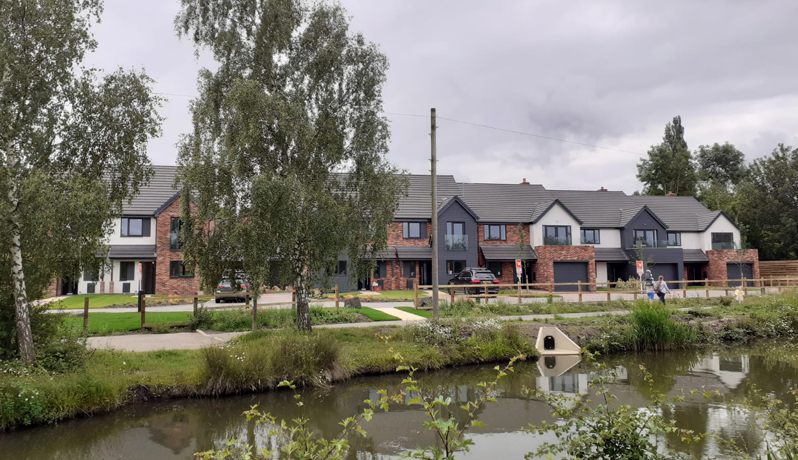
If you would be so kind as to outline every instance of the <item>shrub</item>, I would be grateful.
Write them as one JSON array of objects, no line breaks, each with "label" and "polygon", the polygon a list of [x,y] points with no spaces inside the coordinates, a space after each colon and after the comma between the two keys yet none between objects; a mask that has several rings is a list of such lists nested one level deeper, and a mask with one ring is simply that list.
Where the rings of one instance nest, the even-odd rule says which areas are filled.
[{"label": "shrub", "polygon": [[191,317],[189,321],[191,330],[203,329],[210,328],[213,324],[214,320],[214,316],[211,310],[204,308],[200,307],[195,314]]},{"label": "shrub", "polygon": [[90,353],[85,346],[85,340],[77,337],[66,336],[61,338],[60,340],[52,341],[40,347],[37,351],[37,363],[48,371],[56,373],[63,373],[79,371],[84,368],[87,359]]}]

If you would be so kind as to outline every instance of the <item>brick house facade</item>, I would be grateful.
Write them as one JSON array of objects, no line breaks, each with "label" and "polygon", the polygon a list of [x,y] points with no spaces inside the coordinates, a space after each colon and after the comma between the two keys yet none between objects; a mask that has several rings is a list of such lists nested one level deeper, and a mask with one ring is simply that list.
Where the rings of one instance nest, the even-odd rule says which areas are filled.
[{"label": "brick house facade", "polygon": [[[754,249],[742,250],[729,249],[731,250],[710,250],[705,252],[710,261],[706,265],[706,270],[708,279],[717,280],[724,279],[728,279],[728,264],[736,264],[738,263],[751,264],[752,268],[752,277],[758,280],[760,276],[758,250]],[[723,283],[713,283],[716,284],[725,284]]]},{"label": "brick house facade", "polygon": [[171,223],[172,217],[179,218],[181,214],[181,198],[176,198],[158,214],[156,224],[156,260],[155,269],[156,273],[155,294],[160,295],[175,295],[186,296],[198,294],[199,288],[199,275],[173,277],[170,270],[173,262],[179,262],[183,260],[183,254],[181,250],[171,249],[170,244]]},{"label": "brick house facade", "polygon": [[[596,279],[595,248],[591,246],[546,245],[548,246],[538,246],[534,248],[538,258],[533,265],[533,269],[537,283],[554,283],[554,262],[566,261],[581,262],[587,262],[589,283],[595,283]],[[595,286],[591,285],[589,290],[595,290]]]}]

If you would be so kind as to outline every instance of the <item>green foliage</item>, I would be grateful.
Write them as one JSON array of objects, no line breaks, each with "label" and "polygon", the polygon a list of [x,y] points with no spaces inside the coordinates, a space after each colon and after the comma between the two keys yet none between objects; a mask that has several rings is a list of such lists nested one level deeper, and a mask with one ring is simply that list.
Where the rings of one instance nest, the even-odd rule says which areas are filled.
[{"label": "green foliage", "polygon": [[697,176],[691,153],[684,138],[684,129],[682,125],[680,116],[676,116],[666,126],[662,144],[652,145],[648,152],[648,158],[642,160],[637,166],[638,172],[637,177],[644,185],[644,193],[650,195],[664,195],[671,192],[684,196],[696,196]]},{"label": "green foliage", "polygon": [[[641,459],[660,460],[685,459],[684,455],[670,452],[659,443],[659,436],[668,433],[676,434],[685,442],[697,442],[702,438],[691,431],[677,428],[674,421],[666,422],[660,414],[663,407],[673,407],[673,403],[667,401],[664,395],[654,392],[654,380],[642,365],[640,369],[652,390],[652,404],[644,409],[614,403],[617,397],[610,393],[609,386],[615,379],[614,372],[607,369],[605,365],[593,362],[596,370],[590,374],[592,379],[590,385],[599,401],[594,404],[576,397],[559,394],[552,395],[531,388],[523,391],[531,397],[545,401],[554,407],[552,413],[558,420],[554,423],[544,422],[537,426],[531,425],[529,429],[532,433],[542,434],[555,433],[558,443],[545,443],[534,452],[528,454],[524,457],[529,460],[536,458],[563,455],[582,460],[637,460]],[[675,400],[684,400],[681,396]],[[587,358],[592,361],[592,355]]]},{"label": "green foliage", "polygon": [[706,145],[699,146],[695,155],[697,166],[697,170],[699,178],[702,182],[710,184],[716,184],[730,190],[745,179],[747,174],[747,170],[745,162],[745,155],[733,145],[727,142],[722,145],[716,143],[710,146]]},{"label": "green foliage", "polygon": [[671,318],[672,313],[665,306],[658,302],[651,303],[645,302],[639,302],[632,311],[632,322],[635,339],[635,347],[638,351],[647,350],[665,350],[685,347],[695,339],[696,333],[694,329],[687,325],[677,323]]},{"label": "green foliage", "polygon": [[740,194],[743,201],[739,219],[747,226],[746,237],[748,242],[758,249],[761,260],[790,260],[798,258],[798,217],[792,210],[796,208],[796,196],[798,196],[798,149],[779,144],[768,157],[759,158],[753,162],[749,168],[749,180],[741,190]]},{"label": "green foliage", "polygon": [[[200,95],[191,105],[195,131],[184,137],[179,147],[180,185],[195,198],[196,208],[184,200],[182,217],[188,231],[182,234],[186,259],[197,264],[208,290],[220,279],[242,270],[255,291],[268,279],[280,285],[292,285],[297,295],[298,329],[311,329],[308,301],[312,282],[325,278],[343,252],[349,256],[349,276],[364,280],[374,268],[374,255],[386,247],[387,231],[405,184],[387,159],[389,126],[382,113],[382,91],[388,65],[387,58],[361,35],[350,32],[348,15],[339,4],[301,0],[262,1],[235,0],[219,5],[211,0],[184,0],[176,22],[178,33],[192,38],[198,49],[209,50],[219,63],[218,71],[201,70],[198,81]],[[253,7],[268,14],[250,14]]]}]

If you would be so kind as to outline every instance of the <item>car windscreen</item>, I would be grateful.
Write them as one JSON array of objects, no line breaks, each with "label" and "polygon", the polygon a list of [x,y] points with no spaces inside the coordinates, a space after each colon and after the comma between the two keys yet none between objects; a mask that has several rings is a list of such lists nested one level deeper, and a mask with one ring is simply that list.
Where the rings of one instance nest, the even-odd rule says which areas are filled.
[{"label": "car windscreen", "polygon": [[495,279],[494,275],[492,273],[488,272],[475,272],[473,276],[473,279],[480,280],[491,280]]}]

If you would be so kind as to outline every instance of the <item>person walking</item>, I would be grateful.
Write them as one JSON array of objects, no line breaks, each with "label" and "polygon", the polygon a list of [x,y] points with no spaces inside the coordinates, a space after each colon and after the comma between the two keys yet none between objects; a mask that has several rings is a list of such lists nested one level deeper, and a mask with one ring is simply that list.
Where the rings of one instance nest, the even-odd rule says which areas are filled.
[{"label": "person walking", "polygon": [[663,276],[659,276],[658,280],[655,286],[654,285],[654,290],[659,298],[660,302],[664,305],[666,304],[665,297],[666,299],[666,294],[671,293],[665,281]]},{"label": "person walking", "polygon": [[653,302],[655,294],[654,283],[654,279],[652,274],[650,270],[646,270],[644,277],[644,281],[645,291],[647,295],[650,304]]}]

